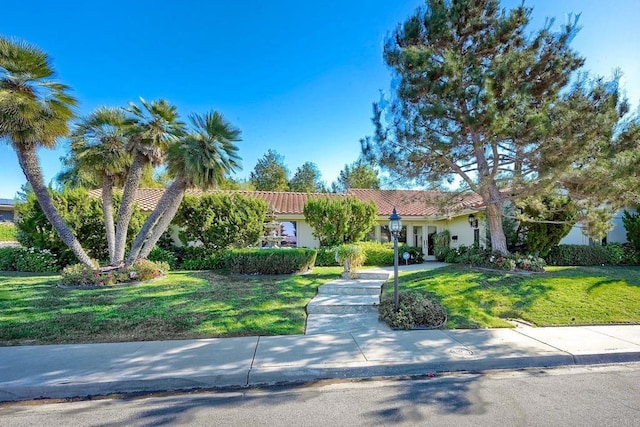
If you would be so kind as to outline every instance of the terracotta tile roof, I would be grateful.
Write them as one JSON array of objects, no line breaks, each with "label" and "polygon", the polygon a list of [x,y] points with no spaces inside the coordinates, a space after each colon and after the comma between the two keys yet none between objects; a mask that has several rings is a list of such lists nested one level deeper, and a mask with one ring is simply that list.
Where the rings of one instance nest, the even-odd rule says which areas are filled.
[{"label": "terracotta tile roof", "polygon": [[[432,191],[404,190],[351,189],[347,194],[278,192],[262,191],[220,191],[226,193],[236,193],[251,197],[257,197],[265,200],[270,207],[280,214],[301,215],[308,199],[314,197],[342,198],[348,196],[353,196],[364,201],[372,201],[376,204],[379,216],[390,216],[395,205],[397,211],[400,216],[415,217],[425,217],[444,216],[467,210],[476,210],[484,206],[481,198],[475,194],[467,196],[456,196],[453,200],[450,194]],[[137,190],[136,199],[141,209],[149,212],[153,210],[164,193],[164,188],[142,188]],[[101,197],[101,189],[90,190],[91,195],[95,197]],[[204,193],[199,190],[187,190],[187,194],[198,195]]]},{"label": "terracotta tile roof", "polygon": [[[255,197],[263,199],[276,213],[283,214],[302,214],[305,204],[310,197],[320,197],[341,198],[345,195],[326,193],[314,193],[310,194],[306,193],[284,192],[256,191],[220,191],[219,192],[232,194],[233,193],[241,194],[248,197]],[[136,193],[136,200],[142,211],[152,211],[155,207],[164,193],[164,189],[160,188],[139,188]],[[101,197],[101,189],[90,190],[90,194],[95,197]],[[187,190],[187,194],[194,195],[199,195],[204,193],[200,190]]]},{"label": "terracotta tile roof", "polygon": [[444,216],[467,210],[476,210],[484,206],[481,197],[475,194],[464,196],[455,196],[449,193],[434,191],[412,190],[389,190],[367,189],[350,189],[347,194],[352,195],[363,201],[373,201],[378,209],[378,215],[383,216],[391,215],[394,207],[400,216],[430,217],[437,216]]}]

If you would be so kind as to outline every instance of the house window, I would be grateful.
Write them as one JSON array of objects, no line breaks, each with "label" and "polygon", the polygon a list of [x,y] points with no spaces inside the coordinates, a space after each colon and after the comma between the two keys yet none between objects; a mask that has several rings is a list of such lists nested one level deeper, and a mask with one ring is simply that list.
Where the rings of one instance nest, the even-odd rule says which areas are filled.
[{"label": "house window", "polygon": [[[381,228],[381,242],[383,243],[392,242],[392,237],[388,225],[382,225]],[[401,243],[406,243],[407,241],[407,227],[403,225],[400,233],[398,237],[398,242]]]},{"label": "house window", "polygon": [[285,239],[281,242],[280,246],[285,247],[297,247],[297,221],[282,221],[280,228],[280,236],[285,237]]}]

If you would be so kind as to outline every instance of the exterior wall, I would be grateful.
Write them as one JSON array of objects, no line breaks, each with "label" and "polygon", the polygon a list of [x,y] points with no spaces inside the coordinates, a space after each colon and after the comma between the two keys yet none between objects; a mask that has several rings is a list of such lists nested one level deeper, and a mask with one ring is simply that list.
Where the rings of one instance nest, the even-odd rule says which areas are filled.
[{"label": "exterior wall", "polygon": [[5,222],[5,221],[9,222],[13,222],[15,220],[14,215],[14,211],[13,207],[6,207],[2,206],[4,207],[0,207],[0,222]]},{"label": "exterior wall", "polygon": [[297,247],[318,248],[320,245],[319,240],[313,236],[313,230],[310,225],[303,220],[297,220]]},{"label": "exterior wall", "polygon": [[[474,229],[469,224],[467,216],[459,216],[448,220],[438,221],[439,231],[448,230],[451,236],[450,245],[451,248],[456,249],[462,246],[466,246],[468,247],[474,245]],[[486,237],[486,222],[479,218],[478,224],[478,228],[480,239],[480,246],[486,246],[485,235]]]},{"label": "exterior wall", "polygon": [[[626,232],[622,219],[624,210],[619,210],[614,216],[612,220],[613,228],[607,233],[606,238],[607,243],[627,243]],[[570,231],[560,242],[560,244],[587,245],[592,244],[592,240],[583,233],[583,224],[579,223],[575,225]],[[635,209],[627,209],[631,212],[635,212]]]}]

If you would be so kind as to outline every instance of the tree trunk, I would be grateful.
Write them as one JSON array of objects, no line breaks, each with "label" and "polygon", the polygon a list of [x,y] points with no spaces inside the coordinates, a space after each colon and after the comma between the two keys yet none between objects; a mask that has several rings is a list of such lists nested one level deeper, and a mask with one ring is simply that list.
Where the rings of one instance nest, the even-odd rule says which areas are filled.
[{"label": "tree trunk", "polygon": [[483,198],[486,204],[487,217],[487,221],[491,238],[492,251],[500,252],[501,254],[506,255],[509,253],[507,247],[506,238],[502,224],[503,205],[502,197],[495,183],[489,185],[488,193],[485,196],[483,193]]},{"label": "tree trunk", "polygon": [[46,186],[44,184],[41,169],[38,160],[35,147],[16,147],[16,151],[20,165],[28,181],[31,185],[40,206],[47,218],[54,228],[61,239],[70,249],[80,262],[92,268],[96,268],[95,264],[83,248],[80,243],[59,213],[56,208]]},{"label": "tree trunk", "polygon": [[187,185],[184,179],[178,177],[165,192],[154,210],[145,222],[132,245],[130,253],[126,264],[130,265],[138,259],[146,258],[164,232],[168,227],[175,216],[183,198]]},{"label": "tree trunk", "polygon": [[129,170],[123,190],[123,194],[120,206],[118,212],[115,233],[115,241],[114,260],[112,260],[112,265],[120,265],[124,260],[128,228],[135,204],[135,196],[142,176],[143,168],[147,161],[146,157],[140,153],[136,153],[134,160]]},{"label": "tree trunk", "polygon": [[110,262],[112,265],[117,262],[115,255],[115,228],[114,219],[113,196],[114,177],[110,175],[105,175],[103,178],[102,195],[103,215],[105,226],[107,243]]}]

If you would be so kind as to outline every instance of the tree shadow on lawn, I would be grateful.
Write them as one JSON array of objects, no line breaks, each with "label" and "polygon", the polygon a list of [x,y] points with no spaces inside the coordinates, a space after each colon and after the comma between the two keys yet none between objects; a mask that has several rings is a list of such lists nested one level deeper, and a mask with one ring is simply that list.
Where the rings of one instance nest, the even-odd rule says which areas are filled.
[{"label": "tree shadow on lawn", "polygon": [[407,274],[400,277],[400,289],[425,293],[439,302],[444,306],[448,314],[447,327],[452,328],[474,328],[485,327],[489,324],[495,326],[497,322],[504,326],[509,326],[495,319],[522,318],[523,314],[540,298],[545,298],[553,287],[544,283],[540,276],[528,276],[506,273],[484,271],[456,266],[452,268]]}]

